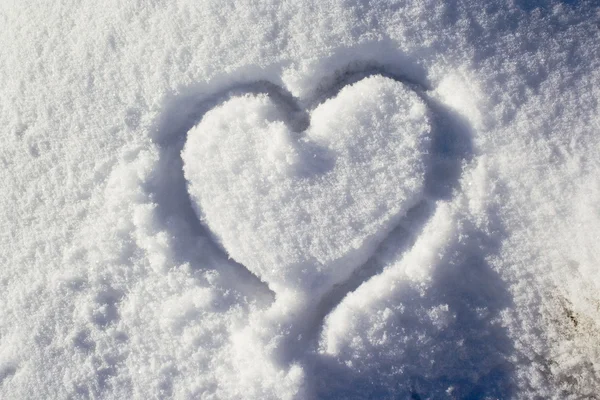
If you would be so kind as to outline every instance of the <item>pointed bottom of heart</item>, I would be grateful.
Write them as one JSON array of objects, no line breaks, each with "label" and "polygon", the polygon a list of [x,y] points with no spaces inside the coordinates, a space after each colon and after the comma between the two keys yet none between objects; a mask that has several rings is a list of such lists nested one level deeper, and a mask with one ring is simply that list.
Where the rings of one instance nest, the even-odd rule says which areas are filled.
[{"label": "pointed bottom of heart", "polygon": [[268,398],[275,388],[281,398],[297,399],[309,398],[306,385],[306,373],[302,362],[311,338],[314,321],[314,305],[301,294],[289,292],[283,295],[278,295],[278,300],[267,309],[257,311],[251,315],[248,326],[232,335],[231,344],[232,368],[238,371],[240,393],[249,398]]}]

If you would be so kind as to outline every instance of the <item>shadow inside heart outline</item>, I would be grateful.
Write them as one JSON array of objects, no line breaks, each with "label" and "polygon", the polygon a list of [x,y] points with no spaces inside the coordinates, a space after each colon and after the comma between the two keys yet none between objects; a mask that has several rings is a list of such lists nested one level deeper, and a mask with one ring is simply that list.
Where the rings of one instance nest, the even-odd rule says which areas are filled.
[{"label": "shadow inside heart outline", "polygon": [[354,269],[363,264],[402,216],[422,198],[430,141],[431,126],[427,108],[415,93],[396,81],[377,75],[348,86],[337,96],[321,104],[310,113],[310,127],[297,135],[281,121],[294,119],[295,115],[284,115],[270,97],[249,95],[234,98],[208,112],[200,123],[189,132],[182,156],[189,195],[194,201],[198,216],[211,230],[231,256],[265,281],[277,293],[292,291],[304,298],[303,304],[315,303],[333,286],[346,280]]},{"label": "shadow inside heart outline", "polygon": [[[294,131],[302,132],[309,123],[308,112],[326,97],[333,97],[345,86],[373,75],[381,75],[395,80],[411,87],[425,103],[430,111],[432,127],[431,153],[435,154],[425,174],[425,199],[409,211],[380,247],[393,246],[400,252],[409,249],[423,226],[432,215],[437,200],[450,199],[460,177],[463,164],[471,155],[471,127],[459,115],[428,95],[426,85],[398,75],[379,65],[366,68],[350,68],[340,73],[310,98],[300,102],[282,87],[267,81],[258,81],[235,85],[209,96],[193,93],[177,97],[167,105],[157,127],[155,142],[160,151],[159,164],[155,175],[148,186],[157,205],[157,212],[164,222],[164,227],[176,241],[181,250],[172,252],[184,262],[189,262],[191,257],[198,257],[198,252],[191,249],[196,242],[187,240],[180,229],[175,230],[167,221],[174,216],[187,225],[187,231],[190,236],[211,237],[210,231],[199,222],[191,204],[182,172],[181,150],[185,143],[187,132],[200,120],[206,112],[232,97],[247,94],[268,94],[290,117],[286,122]],[[371,277],[380,273],[383,266],[369,259],[363,266],[358,268],[347,281],[333,288],[324,296],[317,309],[303,315],[292,316],[288,321],[297,326],[284,327],[287,336],[281,339],[278,352],[273,357],[277,363],[288,365],[295,360],[300,359],[314,346],[325,318],[347,294],[357,288]],[[212,255],[233,266],[238,279],[251,286],[250,295],[259,295],[272,301],[274,295],[262,281],[239,264],[227,259],[227,255],[214,242],[211,247]]]},{"label": "shadow inside heart outline", "polygon": [[[214,239],[210,230],[199,221],[191,203],[182,171],[183,164],[180,153],[186,141],[187,132],[201,120],[205,113],[232,98],[248,94],[267,94],[287,117],[283,122],[295,132],[304,132],[310,123],[309,112],[326,99],[335,97],[342,88],[371,76],[379,75],[407,85],[426,104],[431,121],[431,152],[436,156],[431,158],[425,174],[424,200],[414,206],[400,222],[392,235],[407,226],[423,225],[433,211],[433,203],[439,199],[448,199],[459,177],[462,164],[471,153],[470,128],[457,114],[429,96],[427,84],[399,74],[377,64],[365,67],[360,64],[340,71],[317,89],[313,95],[305,99],[297,99],[282,87],[268,81],[259,81],[236,84],[211,95],[198,97],[195,93],[180,96],[167,105],[155,132],[155,142],[161,151],[159,162],[164,166],[158,168],[149,188],[158,207],[159,219],[166,221],[175,214],[189,225],[191,236],[211,237],[216,250],[214,255],[234,266],[239,278],[251,281],[254,288],[262,285],[262,292],[274,295],[264,283],[242,265],[227,257],[226,253]],[[348,293],[377,272],[360,266],[347,281],[335,286],[324,296],[312,321],[306,326],[317,327],[328,312]],[[395,242],[398,247],[404,248],[409,245],[411,235],[405,235],[404,240]],[[312,334],[304,336],[312,338],[316,337],[318,329],[310,328]],[[175,255],[186,255],[188,251],[175,251]],[[173,232],[172,237],[180,238],[181,234]],[[293,359],[292,354],[282,359]],[[181,262],[189,262],[183,258]]]},{"label": "shadow inside heart outline", "polygon": [[[368,67],[354,66],[340,72],[333,79],[329,79],[326,86],[320,86],[311,97],[304,99],[296,99],[288,91],[273,83],[264,80],[237,84],[212,94],[199,96],[193,92],[179,96],[167,104],[165,112],[161,115],[154,135],[154,140],[160,151],[160,167],[156,168],[155,174],[148,186],[148,190],[157,204],[159,216],[165,221],[172,216],[178,216],[188,224],[192,235],[207,237],[212,237],[211,231],[201,224],[193,210],[182,172],[182,162],[180,153],[185,143],[187,132],[201,120],[205,113],[231,98],[248,94],[265,94],[274,100],[284,116],[289,116],[283,121],[295,132],[301,132],[307,129],[310,122],[309,112],[328,97],[334,98],[342,88],[371,76],[379,75],[407,85],[424,101],[431,115],[432,135],[431,152],[436,155],[431,161],[425,174],[425,195],[432,201],[449,198],[460,175],[462,163],[471,154],[470,127],[457,114],[427,95],[427,85],[390,71],[384,67],[374,64]],[[237,264],[238,271],[245,275],[247,270],[241,264]],[[413,214],[424,207],[419,203],[408,215]],[[323,165],[320,172],[328,169],[328,165]]]}]

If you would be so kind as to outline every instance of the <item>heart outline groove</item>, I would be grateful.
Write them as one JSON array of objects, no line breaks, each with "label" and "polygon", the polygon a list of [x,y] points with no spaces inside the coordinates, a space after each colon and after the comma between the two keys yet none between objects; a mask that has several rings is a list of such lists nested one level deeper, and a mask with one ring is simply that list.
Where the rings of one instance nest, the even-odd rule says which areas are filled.
[{"label": "heart outline groove", "polygon": [[393,247],[400,253],[408,251],[433,213],[438,200],[450,199],[460,176],[463,163],[468,160],[471,152],[470,127],[461,117],[430,94],[427,86],[398,75],[387,68],[376,65],[357,68],[353,66],[340,72],[332,79],[305,98],[297,99],[280,86],[267,81],[257,81],[237,84],[210,95],[194,90],[168,101],[165,111],[159,116],[153,140],[159,152],[156,172],[145,188],[157,206],[156,211],[164,229],[181,251],[172,252],[183,263],[189,263],[191,271],[203,271],[199,257],[213,257],[219,260],[219,272],[234,289],[257,301],[251,308],[247,326],[230,339],[234,349],[230,354],[239,353],[234,364],[250,362],[258,354],[248,353],[249,341],[262,348],[269,362],[291,371],[294,365],[303,365],[314,356],[314,349],[326,317],[342,300],[346,295],[383,270],[382,264],[377,262],[376,254],[354,270],[346,280],[334,285],[316,301],[296,292],[282,291],[274,293],[254,274],[243,265],[235,262],[218,246],[210,230],[201,222],[193,208],[182,171],[184,166],[180,154],[184,146],[188,132],[211,110],[236,97],[262,94],[271,97],[291,117],[287,122],[292,134],[304,131],[308,125],[310,111],[317,107],[319,102],[337,95],[344,87],[375,75],[380,75],[404,85],[415,93],[425,104],[431,121],[431,138],[428,163],[424,172],[424,197],[399,220],[397,225],[381,243],[378,248]]},{"label": "heart outline groove", "polygon": [[310,111],[310,124],[299,137],[293,129],[296,115],[283,110],[266,95],[234,97],[206,113],[200,123],[190,130],[182,155],[188,190],[197,214],[229,255],[267,283],[276,292],[295,291],[318,300],[335,285],[347,280],[354,270],[365,262],[404,215],[422,199],[431,128],[424,102],[403,84],[389,78],[375,75],[346,86],[338,94]]}]

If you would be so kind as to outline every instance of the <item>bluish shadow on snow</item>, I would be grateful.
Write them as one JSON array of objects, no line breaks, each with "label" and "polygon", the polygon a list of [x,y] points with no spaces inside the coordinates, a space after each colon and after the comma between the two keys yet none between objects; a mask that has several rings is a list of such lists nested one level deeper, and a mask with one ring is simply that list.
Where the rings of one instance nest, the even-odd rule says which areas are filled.
[{"label": "bluish shadow on snow", "polygon": [[[147,188],[157,206],[159,221],[173,240],[173,254],[181,263],[188,262],[194,268],[201,268],[198,260],[211,257],[230,270],[233,287],[246,286],[248,291],[270,303],[274,297],[267,285],[241,265],[230,260],[195,213],[187,191],[180,152],[185,144],[187,132],[201,120],[205,113],[233,96],[249,94],[267,94],[280,106],[292,131],[301,132],[309,126],[308,111],[324,100],[335,96],[343,87],[372,75],[381,75],[398,81],[412,88],[428,106],[432,122],[433,134],[426,180],[426,199],[412,209],[382,244],[373,257],[346,282],[333,288],[324,298],[315,314],[297,323],[304,324],[304,339],[300,342],[291,338],[289,347],[281,358],[285,362],[299,360],[306,362],[314,379],[308,383],[318,398],[439,398],[438,394],[447,393],[449,398],[510,397],[513,379],[507,360],[512,352],[512,345],[505,330],[496,323],[500,310],[511,306],[511,298],[503,282],[484,260],[494,248],[483,234],[476,231],[469,232],[469,239],[449,250],[443,261],[434,270],[433,283],[426,293],[408,285],[397,300],[406,306],[407,311],[395,320],[389,333],[393,339],[396,329],[404,330],[417,339],[400,354],[393,353],[394,346],[369,349],[369,355],[350,366],[343,360],[318,355],[316,349],[318,337],[326,317],[346,295],[383,270],[384,263],[379,259],[388,247],[399,254],[410,248],[434,211],[436,201],[450,199],[458,185],[464,163],[472,157],[471,128],[464,118],[429,96],[427,82],[404,76],[386,66],[363,62],[336,73],[334,78],[329,78],[304,100],[298,100],[278,85],[265,81],[236,84],[209,96],[193,89],[168,101],[157,123],[153,138],[160,152],[158,164]],[[453,322],[443,330],[427,337],[431,331],[423,325],[421,313],[440,304],[447,304],[456,317]],[[327,164],[316,168],[322,172],[327,171]]]},{"label": "bluish shadow on snow", "polygon": [[462,171],[463,166],[471,159],[473,150],[471,141],[472,129],[466,120],[456,112],[446,107],[436,100],[428,96],[426,92],[421,92],[422,99],[427,105],[431,114],[433,133],[430,153],[431,157],[425,179],[426,195],[432,200],[447,200],[451,198],[454,191],[457,187]]},{"label": "bluish shadow on snow", "polygon": [[[353,63],[329,77],[324,78],[312,95],[303,100],[296,98],[280,86],[265,80],[235,84],[213,93],[207,94],[194,87],[166,101],[164,109],[157,121],[152,137],[159,150],[159,160],[152,177],[146,184],[146,190],[157,205],[158,222],[172,240],[172,253],[177,263],[188,263],[193,267],[199,264],[193,260],[210,257],[218,260],[218,264],[227,266],[223,272],[232,273],[237,286],[246,286],[256,289],[272,298],[273,294],[266,284],[240,264],[229,258],[211,232],[198,218],[188,194],[186,181],[183,175],[183,164],[181,153],[186,141],[188,131],[200,121],[206,113],[234,96],[266,94],[272,98],[286,117],[285,123],[295,132],[301,133],[308,128],[310,121],[308,112],[326,99],[335,97],[343,87],[357,82],[369,76],[380,75],[403,83],[419,94],[433,112],[432,119],[434,127],[438,122],[438,114],[443,108],[424,95],[428,82],[423,78],[424,74],[417,66],[410,66],[411,74],[405,76],[393,68],[373,62],[362,61]],[[454,154],[452,149],[443,149],[443,144],[449,141],[468,143],[462,138],[458,140],[457,129],[450,129],[450,139],[433,138],[432,151],[443,151],[435,160],[443,160],[442,153],[449,161],[450,171],[456,171],[465,157],[461,154]],[[324,173],[331,168],[333,161],[323,148],[315,148],[311,143],[301,143],[307,147],[305,154],[318,154],[301,173],[308,175]],[[443,187],[451,188],[452,184],[443,180],[433,179],[436,174],[428,170],[426,182],[427,191],[439,190]],[[344,295],[331,295],[324,301],[333,307]],[[410,213],[400,225],[411,222],[414,213]],[[306,337],[314,337],[318,329],[314,328]],[[325,313],[313,323],[320,326]],[[437,167],[438,161],[431,160],[430,169]],[[338,293],[347,285],[342,285],[332,292]],[[287,358],[294,358],[296,352],[290,351]]]},{"label": "bluish shadow on snow", "polygon": [[[485,259],[496,253],[504,233],[498,222],[493,220],[495,236],[484,233],[465,220],[466,227],[461,228],[461,239],[445,250],[441,259],[433,268],[430,284],[425,286],[409,281],[402,282],[394,288],[393,294],[368,312],[372,315],[390,314],[378,329],[385,332],[385,344],[377,345],[378,338],[372,339],[367,332],[372,326],[364,326],[365,330],[357,338],[349,337],[345,341],[363,343],[354,351],[343,351],[335,356],[315,352],[309,361],[313,375],[312,390],[317,399],[477,399],[490,398],[497,399],[512,398],[515,389],[513,368],[509,360],[515,349],[506,329],[500,323],[500,312],[513,306],[512,297],[505,283]],[[378,255],[368,262],[361,273],[371,275],[381,273],[381,267],[394,260],[394,254],[401,254],[413,245],[409,238],[419,235],[413,229],[426,222],[431,214],[427,206],[422,206],[413,217],[413,228],[400,226],[382,245]],[[441,328],[432,322],[431,313],[442,306],[447,317]],[[356,314],[355,318],[365,318],[367,324],[382,323],[376,319]],[[403,247],[396,248],[396,243],[404,243]]]},{"label": "bluish shadow on snow", "polygon": [[[436,200],[449,200],[458,184],[464,164],[472,157],[471,128],[463,118],[428,95],[426,82],[419,82],[412,79],[405,81],[403,76],[389,71],[386,67],[371,64],[363,70],[354,70],[354,68],[336,73],[337,79],[328,81],[333,85],[330,92],[335,95],[345,86],[374,75],[380,75],[406,84],[418,94],[428,107],[432,126],[432,139],[425,178],[425,199],[411,209],[400,221],[397,228],[383,242],[373,258],[357,269],[347,281],[335,287],[325,295],[321,303],[315,320],[307,325],[311,327],[306,340],[315,340],[324,319],[346,294],[354,290],[371,277],[381,272],[383,267],[374,260],[384,247],[392,247],[399,252],[407,250],[413,243],[421,229],[434,212]],[[314,98],[314,105],[322,100],[320,96]]]},{"label": "bluish shadow on snow", "polygon": [[[499,399],[512,398],[515,390],[514,370],[510,361],[515,349],[506,329],[500,323],[501,311],[513,307],[512,297],[505,283],[485,259],[496,253],[504,233],[500,225],[494,225],[495,237],[485,234],[465,220],[466,227],[461,228],[461,239],[445,250],[441,259],[433,268],[429,284],[424,286],[408,280],[397,285],[390,296],[369,310],[369,315],[356,315],[352,318],[364,319],[364,331],[345,339],[347,343],[362,343],[358,348],[341,352],[334,356],[315,351],[308,359],[313,377],[311,389],[316,399]],[[398,227],[382,245],[379,254],[366,264],[362,273],[368,275],[380,274],[382,266],[394,261],[394,254],[401,254],[413,245],[406,239],[419,234],[409,228]],[[415,227],[426,222],[430,213],[425,206],[414,212]],[[441,308],[445,315],[442,326],[437,326],[431,315]],[[385,332],[384,339],[367,331],[379,323],[384,324],[374,331]],[[398,248],[389,245],[404,240],[404,247]],[[390,313],[384,320],[372,316]],[[378,340],[385,340],[380,346]]]},{"label": "bluish shadow on snow", "polygon": [[379,75],[402,83],[418,93],[422,93],[430,89],[429,83],[418,74],[413,74],[409,75],[392,69],[388,66],[373,62],[357,62],[343,69],[338,71],[331,77],[324,78],[316,89],[314,94],[302,102],[306,108],[313,109],[326,100],[335,97],[346,86],[351,85],[371,76]]},{"label": "bluish shadow on snow", "polygon": [[[448,250],[445,259],[434,269],[433,284],[424,294],[417,288],[407,286],[397,300],[408,310],[391,323],[390,335],[394,336],[394,329],[404,332],[401,339],[421,337],[395,355],[393,345],[369,349],[362,360],[335,360],[317,355],[311,360],[315,397],[324,399],[405,398],[420,399],[440,397],[461,399],[498,398],[510,398],[513,388],[513,372],[508,361],[514,348],[505,329],[498,324],[499,312],[512,305],[511,297],[504,282],[484,260],[497,250],[498,237],[492,238],[474,228],[469,231],[467,240]],[[450,199],[458,185],[464,165],[473,155],[471,139],[473,132],[467,121],[460,115],[429,96],[426,82],[409,80],[380,66],[372,65],[360,71],[346,71],[339,74],[331,93],[336,93],[346,85],[373,75],[382,75],[410,85],[428,106],[432,122],[433,133],[428,170],[426,176],[426,200],[412,209],[382,244],[373,258],[355,272],[348,281],[332,289],[321,303],[317,318],[313,323],[311,341],[314,349],[325,318],[345,296],[373,276],[382,272],[384,262],[380,259],[387,249],[399,255],[410,248],[433,213],[436,201]],[[447,304],[450,311],[455,313],[454,322],[443,330],[427,337],[431,331],[423,321],[422,313],[440,304]],[[502,235],[502,226],[492,217],[493,229],[498,235]],[[343,362],[353,362],[352,368]]]},{"label": "bluish shadow on snow", "polygon": [[335,79],[329,79],[320,86],[317,94],[305,103],[311,110],[326,99],[336,96],[343,87],[350,85],[371,76],[378,75],[403,83],[412,89],[427,105],[432,124],[432,141],[430,153],[429,167],[426,178],[426,193],[433,200],[450,198],[461,174],[463,163],[469,160],[472,154],[472,129],[467,121],[456,112],[445,106],[427,94],[430,86],[426,80],[420,80],[412,76],[405,75],[386,66],[373,63],[361,63],[352,66],[335,74]]},{"label": "bluish shadow on snow", "polygon": [[571,6],[576,6],[579,2],[579,0],[561,0],[557,1],[545,0],[516,0],[515,3],[516,5],[526,11],[532,11],[536,9],[548,9],[552,8],[555,4],[563,4]]},{"label": "bluish shadow on snow", "polygon": [[[409,283],[397,288],[393,297],[386,304],[394,315],[385,322],[386,344],[381,346],[372,345],[356,353],[341,354],[336,357],[321,355],[315,357],[313,369],[316,397],[326,399],[375,399],[444,398],[453,399],[512,398],[514,388],[513,371],[509,359],[514,350],[505,328],[499,325],[498,317],[502,310],[512,306],[511,296],[501,279],[483,259],[487,253],[485,238],[472,231],[467,240],[449,249],[445,257],[435,268],[431,284],[425,291]],[[441,329],[432,324],[428,314],[441,305],[448,307],[444,310],[451,316],[449,323]],[[373,309],[372,313],[381,313],[384,309]],[[401,307],[403,311],[398,313],[393,307]]]},{"label": "bluish shadow on snow", "polygon": [[268,299],[273,299],[273,294],[266,284],[240,264],[229,258],[213,237],[210,231],[202,224],[194,210],[187,189],[187,184],[183,174],[183,162],[181,158],[181,152],[186,142],[187,132],[201,120],[205,113],[233,96],[252,94],[266,94],[275,99],[283,114],[290,117],[286,122],[295,132],[304,130],[308,122],[307,113],[299,109],[293,97],[278,86],[266,81],[258,81],[245,84],[237,84],[211,95],[200,95],[193,89],[187,93],[177,96],[165,105],[165,109],[158,120],[156,129],[153,133],[153,138],[159,150],[159,159],[151,180],[147,182],[146,189],[151,195],[152,199],[157,205],[157,215],[159,222],[172,239],[173,246],[172,253],[178,263],[189,263],[192,269],[202,268],[196,260],[210,258],[216,260],[218,265],[223,266],[223,273],[232,274],[231,279],[232,286],[249,288],[248,293],[261,294]]}]

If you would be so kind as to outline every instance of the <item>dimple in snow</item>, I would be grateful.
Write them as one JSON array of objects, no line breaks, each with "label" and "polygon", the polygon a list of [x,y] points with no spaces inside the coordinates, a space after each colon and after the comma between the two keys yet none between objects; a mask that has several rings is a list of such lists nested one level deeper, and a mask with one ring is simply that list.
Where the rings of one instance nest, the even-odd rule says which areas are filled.
[{"label": "dimple in snow", "polygon": [[423,194],[431,127],[426,106],[416,93],[400,82],[380,76],[372,76],[344,88],[335,98],[327,100],[310,112],[310,126],[300,136],[285,123],[288,117],[268,95],[248,95],[233,98],[207,113],[199,124],[190,130],[182,156],[189,193],[197,213],[231,257],[244,265],[277,292],[292,291],[318,299],[333,286],[345,280],[368,259],[379,244],[405,214],[423,198]]}]

